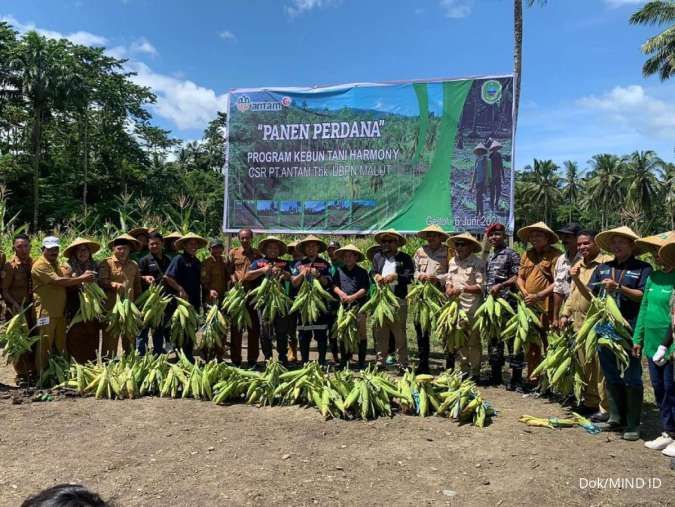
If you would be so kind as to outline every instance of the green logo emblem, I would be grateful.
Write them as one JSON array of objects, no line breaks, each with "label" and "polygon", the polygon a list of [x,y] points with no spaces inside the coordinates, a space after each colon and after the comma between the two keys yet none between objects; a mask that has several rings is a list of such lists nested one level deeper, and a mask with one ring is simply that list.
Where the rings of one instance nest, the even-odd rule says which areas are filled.
[{"label": "green logo emblem", "polygon": [[489,80],[482,84],[481,92],[481,96],[483,101],[488,104],[494,104],[500,101],[502,94],[502,85],[499,81],[495,80]]}]

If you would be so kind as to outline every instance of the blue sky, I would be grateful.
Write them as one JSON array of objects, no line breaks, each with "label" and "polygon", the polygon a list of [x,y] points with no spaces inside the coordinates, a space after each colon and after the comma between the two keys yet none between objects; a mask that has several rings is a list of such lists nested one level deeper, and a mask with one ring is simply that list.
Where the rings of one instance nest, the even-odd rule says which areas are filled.
[{"label": "blue sky", "polygon": [[[138,73],[136,80],[157,92],[159,102],[151,108],[155,123],[172,131],[175,136],[189,141],[201,137],[202,130],[218,109],[224,110],[226,92],[237,87],[321,85],[361,81],[396,80],[512,73],[512,2],[508,0],[210,0],[197,1],[165,0],[4,0],[0,6],[0,16],[21,31],[36,29],[52,37],[65,36],[77,42],[106,46],[111,54],[129,59],[128,67]],[[517,167],[521,168],[535,158],[578,161],[582,169],[593,154],[604,152],[622,153],[653,148],[664,160],[675,161],[675,81],[662,83],[656,78],[642,78],[640,44],[658,29],[629,26],[627,18],[644,0],[549,0],[548,6],[526,9],[523,78],[516,152]]]}]

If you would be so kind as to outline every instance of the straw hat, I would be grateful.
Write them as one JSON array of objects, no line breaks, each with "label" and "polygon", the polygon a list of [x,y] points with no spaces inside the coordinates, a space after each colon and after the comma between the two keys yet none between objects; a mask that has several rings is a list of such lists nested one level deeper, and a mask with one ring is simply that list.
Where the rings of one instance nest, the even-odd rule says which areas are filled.
[{"label": "straw hat", "polygon": [[179,239],[183,236],[180,232],[175,232],[175,231],[163,236],[163,240],[166,241],[174,240],[175,241]]},{"label": "straw hat", "polygon": [[375,234],[374,238],[377,243],[381,244],[384,239],[388,237],[393,237],[397,239],[399,246],[405,245],[406,241],[405,237],[393,229],[387,229],[389,230],[382,231]]},{"label": "straw hat", "polygon": [[625,226],[621,226],[613,229],[601,232],[596,236],[595,241],[598,246],[604,251],[611,252],[610,248],[610,244],[613,238],[617,236],[623,237],[634,242],[634,254],[645,253],[644,246],[637,245],[635,242],[641,238],[631,229]]},{"label": "straw hat", "polygon": [[287,252],[287,247],[285,243],[280,239],[274,236],[268,236],[260,241],[258,245],[259,250],[266,256],[266,250],[267,246],[271,243],[276,243],[280,246],[280,251],[279,255],[281,256]]},{"label": "straw hat", "polygon": [[108,244],[109,248],[113,248],[114,243],[118,241],[124,241],[128,242],[131,249],[141,249],[141,243],[129,234],[125,233],[113,238]]},{"label": "straw hat", "polygon": [[362,262],[365,258],[364,254],[353,244],[349,244],[344,247],[339,248],[335,252],[335,256],[339,259],[341,259],[343,255],[347,252],[351,252],[357,254],[357,262]]},{"label": "straw hat", "polygon": [[366,252],[366,257],[372,264],[374,256],[377,252],[381,251],[381,246],[378,244],[374,244],[369,247]]},{"label": "straw hat", "polygon": [[481,142],[473,149],[473,153],[476,154],[478,153],[476,152],[482,151],[486,153],[488,152],[488,148]]},{"label": "straw hat", "polygon": [[473,244],[473,253],[479,253],[482,249],[482,244],[474,237],[468,232],[466,232],[453,236],[448,239],[446,243],[447,246],[456,250],[455,242],[458,240],[467,241]]},{"label": "straw hat", "polygon": [[675,240],[675,230],[666,232],[646,237],[636,240],[635,245],[644,251],[647,251],[656,256],[658,253],[661,247],[670,242]]},{"label": "straw hat", "polygon": [[675,238],[671,238],[671,240],[659,249],[658,255],[663,263],[671,267],[675,268]]},{"label": "straw hat", "polygon": [[140,235],[148,235],[149,233],[149,229],[144,227],[138,227],[131,229],[128,233],[129,235],[135,238]]},{"label": "straw hat", "polygon": [[494,151],[498,150],[502,148],[502,144],[495,140],[493,140],[490,144],[488,148],[489,151]]},{"label": "straw hat", "polygon": [[294,240],[286,245],[287,247],[287,252],[292,255],[293,255],[294,252],[296,247],[297,247],[298,240]]},{"label": "straw hat", "polygon": [[550,243],[554,244],[558,242],[559,238],[556,233],[552,230],[543,222],[537,222],[537,223],[524,227],[517,231],[517,235],[520,240],[524,242],[529,242],[529,234],[534,231],[539,231],[544,233],[549,236]]},{"label": "straw hat", "polygon": [[179,239],[175,241],[174,245],[176,250],[182,250],[186,242],[193,239],[198,242],[198,249],[204,248],[208,245],[208,241],[204,238],[196,234],[190,232],[183,236]]},{"label": "straw hat", "polygon": [[447,232],[443,231],[441,227],[437,225],[433,224],[429,225],[417,233],[417,236],[421,238],[426,240],[428,233],[436,233],[442,236],[445,241],[451,236]]},{"label": "straw hat", "polygon": [[78,237],[64,250],[63,254],[66,258],[70,258],[76,254],[78,247],[83,246],[87,246],[89,249],[92,256],[100,249],[100,244],[94,241]]},{"label": "straw hat", "polygon": [[301,240],[297,241],[295,247],[300,253],[305,254],[305,246],[309,243],[316,242],[319,246],[319,253],[326,251],[327,247],[326,243],[316,236],[311,234]]}]

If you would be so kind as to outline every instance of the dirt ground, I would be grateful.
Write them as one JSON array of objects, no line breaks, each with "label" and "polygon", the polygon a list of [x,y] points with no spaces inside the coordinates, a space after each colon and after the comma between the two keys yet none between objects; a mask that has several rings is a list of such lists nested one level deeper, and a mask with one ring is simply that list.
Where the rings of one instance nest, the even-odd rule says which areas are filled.
[{"label": "dirt ground", "polygon": [[[675,472],[669,469],[669,460],[656,451],[645,449],[642,442],[625,442],[613,434],[590,435],[580,429],[553,430],[528,427],[517,421],[520,415],[552,416],[565,414],[558,404],[539,398],[527,397],[496,388],[483,388],[483,394],[500,412],[491,425],[483,429],[458,425],[446,419],[399,415],[370,422],[334,420],[324,421],[317,410],[292,407],[260,408],[242,405],[220,407],[208,402],[151,398],[120,401],[68,398],[59,401],[11,403],[19,394],[13,385],[13,369],[4,366],[0,373],[0,505],[15,506],[38,490],[62,482],[81,483],[122,506],[213,505],[392,505],[544,505],[671,505],[675,494]],[[627,478],[646,481],[642,488],[587,487],[584,479]],[[643,434],[650,438],[658,430],[654,406],[648,406]]]}]

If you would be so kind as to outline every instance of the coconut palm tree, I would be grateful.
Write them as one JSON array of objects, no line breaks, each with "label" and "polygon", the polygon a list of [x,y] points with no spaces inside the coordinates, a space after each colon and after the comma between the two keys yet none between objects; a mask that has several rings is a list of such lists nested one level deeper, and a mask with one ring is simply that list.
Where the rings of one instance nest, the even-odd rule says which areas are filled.
[{"label": "coconut palm tree", "polygon": [[551,212],[559,203],[561,199],[561,193],[559,187],[560,179],[557,173],[558,166],[551,160],[539,160],[535,159],[533,168],[529,166],[524,169],[530,172],[530,177],[523,190],[523,196],[528,200],[539,205],[543,210],[543,218],[546,223],[550,223]]},{"label": "coconut palm tree", "polygon": [[[514,91],[513,95],[514,105],[514,128],[517,123],[517,119],[520,94],[522,66],[522,53],[523,31],[523,0],[514,0]],[[528,7],[532,6],[536,3],[542,5],[546,4],[547,0],[526,0]]]},{"label": "coconut palm tree", "polygon": [[675,231],[675,164],[671,163],[664,163],[661,169],[661,175],[662,179],[659,183],[660,191],[666,204],[666,206],[669,211],[670,229]]},{"label": "coconut palm tree", "polygon": [[646,77],[658,73],[661,80],[669,79],[675,72],[675,0],[654,0],[647,3],[630,17],[630,24],[653,25],[669,25],[661,33],[648,39],[641,47],[642,52],[649,56],[643,65],[642,74]]},{"label": "coconut palm tree", "polygon": [[652,207],[658,193],[658,182],[656,176],[657,172],[663,165],[663,161],[657,157],[655,152],[651,151],[636,151],[623,159],[625,171],[624,182],[627,191],[626,196],[628,201],[633,204],[646,216],[651,216]]},{"label": "coconut palm tree", "polygon": [[578,171],[578,163],[571,161],[565,161],[563,162],[565,169],[565,175],[562,181],[563,186],[562,191],[562,195],[569,207],[569,221],[571,222],[573,218],[573,209],[576,207],[580,190]]},{"label": "coconut palm tree", "polygon": [[591,210],[599,208],[601,213],[601,228],[605,229],[609,222],[610,210],[620,203],[622,194],[621,189],[621,179],[620,175],[622,162],[617,156],[609,154],[600,154],[594,156],[590,163],[592,169],[589,175],[585,190],[585,199],[583,203],[587,210]]}]

